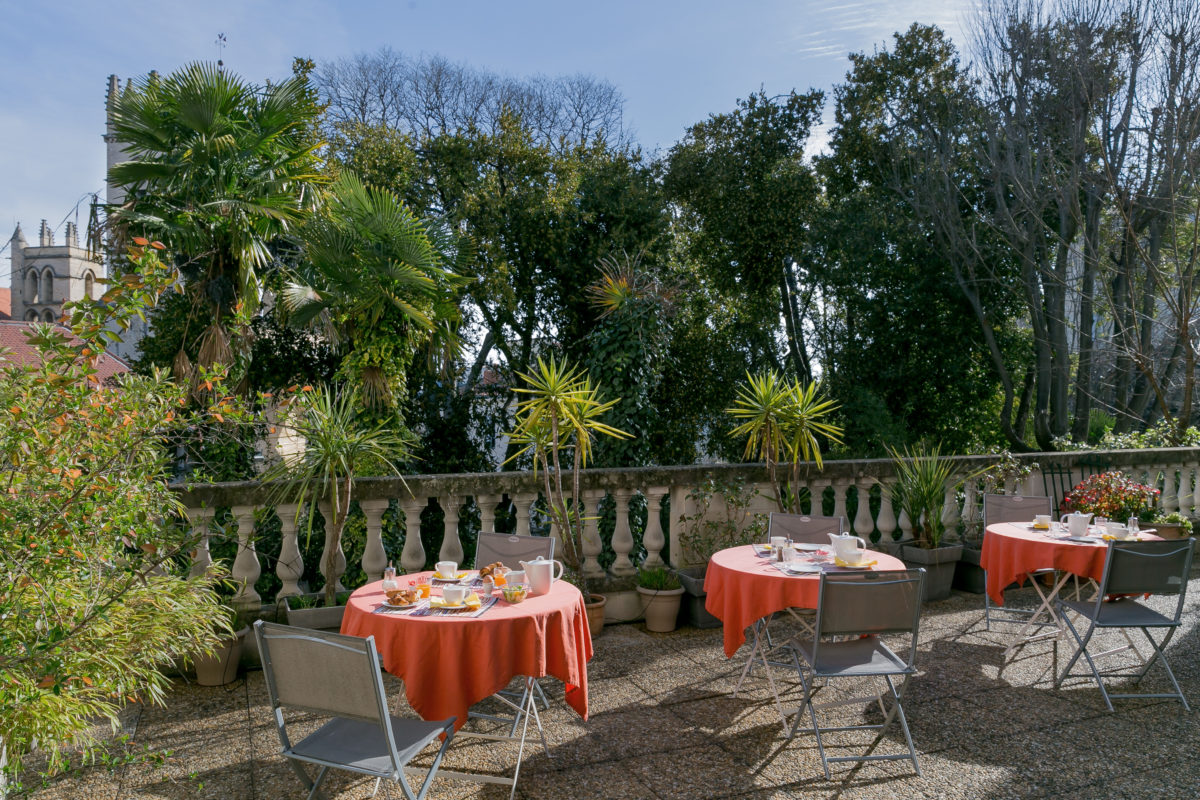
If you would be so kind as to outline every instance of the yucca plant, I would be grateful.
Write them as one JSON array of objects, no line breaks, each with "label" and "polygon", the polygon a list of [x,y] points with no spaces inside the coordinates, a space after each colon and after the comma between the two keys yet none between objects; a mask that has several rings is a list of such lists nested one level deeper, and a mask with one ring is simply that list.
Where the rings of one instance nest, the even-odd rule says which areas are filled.
[{"label": "yucca plant", "polygon": [[[726,412],[742,422],[730,431],[731,436],[747,438],[744,458],[756,458],[766,464],[769,480],[777,491],[776,501],[780,511],[798,513],[802,489],[800,480],[802,465],[813,462],[819,470],[823,465],[820,436],[840,444],[843,428],[827,420],[838,405],[823,395],[819,382],[802,385],[799,381],[785,379],[773,370],[755,375],[747,372],[746,382],[739,387],[735,404]],[[786,486],[781,486],[777,468],[781,462],[789,466]]]},{"label": "yucca plant", "polygon": [[[532,454],[534,474],[541,472],[549,516],[559,531],[564,548],[563,561],[583,582],[582,563],[582,538],[584,518],[580,512],[580,472],[591,458],[594,438],[601,435],[627,439],[629,434],[604,423],[601,418],[619,402],[619,398],[607,401],[601,399],[600,391],[587,374],[567,362],[552,357],[547,360],[539,357],[536,370],[519,376],[525,385],[514,390],[526,397],[518,405],[516,430],[509,435],[515,443],[523,446],[509,461],[525,453]],[[564,477],[568,465],[570,472],[569,486]]]},{"label": "yucca plant", "polygon": [[940,547],[945,531],[941,516],[946,484],[952,472],[951,462],[941,457],[939,446],[920,443],[903,449],[888,448],[892,457],[897,478],[895,496],[897,504],[907,515],[911,521],[917,546],[928,549]]},{"label": "yucca plant", "polygon": [[[272,503],[297,503],[297,515],[307,506],[309,536],[317,504],[327,500],[332,515],[331,538],[327,543],[323,568],[326,576],[333,576],[336,566],[336,556],[350,511],[355,477],[365,474],[399,475],[397,463],[410,456],[414,442],[411,435],[394,423],[382,422],[365,411],[355,392],[323,387],[303,393],[288,409],[285,425],[305,441],[302,453],[283,460],[264,474],[264,479],[279,481]],[[325,587],[325,604],[330,607],[336,603],[336,580],[327,580]]]}]

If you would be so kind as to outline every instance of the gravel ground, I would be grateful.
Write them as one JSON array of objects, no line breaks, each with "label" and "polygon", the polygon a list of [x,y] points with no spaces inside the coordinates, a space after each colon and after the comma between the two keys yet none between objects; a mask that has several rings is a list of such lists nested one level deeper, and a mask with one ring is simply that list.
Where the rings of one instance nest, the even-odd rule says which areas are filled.
[{"label": "gravel ground", "polygon": [[[833,765],[833,780],[825,780],[811,731],[787,741],[760,669],[735,698],[730,695],[748,649],[726,660],[719,630],[651,634],[639,625],[609,626],[597,640],[589,672],[591,719],[585,723],[561,701],[561,685],[546,680],[553,707],[544,716],[551,757],[535,745],[527,750],[516,795],[525,798],[834,798],[849,800],[888,798],[1191,798],[1200,796],[1200,772],[1193,767],[1200,744],[1198,717],[1173,700],[1126,700],[1109,714],[1093,682],[1076,679],[1055,691],[1050,674],[1054,651],[1050,642],[1029,644],[1006,663],[1002,658],[1014,626],[983,627],[981,595],[958,594],[924,608],[916,676],[905,702],[923,776],[916,776],[909,761]],[[280,755],[261,672],[251,670],[229,687],[205,688],[178,681],[166,707],[134,707],[125,715],[123,757],[63,774],[30,793],[33,798],[273,800],[306,796]],[[1186,696],[1200,705],[1200,578],[1194,576],[1184,626],[1167,652]],[[464,739],[453,745],[444,762],[447,769],[510,772],[516,761],[516,746]],[[506,798],[509,790],[438,779],[430,798]],[[331,798],[370,798],[375,782],[341,772],[328,781]],[[825,712],[826,724],[854,724],[882,718],[877,706],[858,702]],[[870,741],[864,734],[829,734],[831,755],[860,753]],[[876,753],[904,752],[903,736],[893,729],[878,746]],[[385,682],[397,713],[410,715],[398,680]],[[777,671],[793,707],[800,696],[795,679]],[[1168,684],[1157,666],[1142,686],[1155,692]],[[1010,594],[1011,605],[1031,605],[1035,597],[1030,589]],[[398,788],[384,787],[378,797],[401,797]],[[301,719],[299,728],[316,726],[317,719]]]}]

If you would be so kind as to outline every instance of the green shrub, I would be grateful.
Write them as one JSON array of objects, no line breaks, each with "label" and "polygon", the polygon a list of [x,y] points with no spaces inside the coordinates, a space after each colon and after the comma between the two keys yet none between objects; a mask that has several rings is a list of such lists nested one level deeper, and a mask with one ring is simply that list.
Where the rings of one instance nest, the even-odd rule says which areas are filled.
[{"label": "green shrub", "polygon": [[676,575],[665,567],[653,567],[639,570],[637,578],[638,586],[646,589],[659,591],[679,589],[681,585]]}]

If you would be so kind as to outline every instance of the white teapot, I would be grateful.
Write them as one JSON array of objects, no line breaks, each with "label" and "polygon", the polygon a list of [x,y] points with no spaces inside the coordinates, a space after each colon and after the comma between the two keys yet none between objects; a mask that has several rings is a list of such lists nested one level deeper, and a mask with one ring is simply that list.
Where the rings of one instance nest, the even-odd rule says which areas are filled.
[{"label": "white teapot", "polygon": [[867,546],[863,539],[848,533],[838,534],[829,533],[828,535],[834,550],[835,557],[847,563],[857,563],[862,557],[861,552],[866,550]]},{"label": "white teapot", "polygon": [[1068,532],[1070,536],[1078,538],[1087,536],[1090,523],[1092,519],[1093,515],[1089,513],[1084,513],[1077,511],[1070,514],[1063,515],[1060,521],[1067,526]]},{"label": "white teapot", "polygon": [[543,595],[549,592],[554,581],[562,577],[564,566],[559,560],[548,560],[540,556],[531,562],[521,561],[520,563],[530,587],[530,595]]}]

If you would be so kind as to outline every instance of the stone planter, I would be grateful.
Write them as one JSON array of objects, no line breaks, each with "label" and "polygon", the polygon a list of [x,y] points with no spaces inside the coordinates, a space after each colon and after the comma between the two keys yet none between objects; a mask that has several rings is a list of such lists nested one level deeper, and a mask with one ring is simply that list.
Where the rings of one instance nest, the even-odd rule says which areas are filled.
[{"label": "stone planter", "polygon": [[645,622],[647,630],[654,632],[670,632],[675,630],[684,588],[659,590],[649,589],[639,586],[637,591],[645,604]]},{"label": "stone planter", "polygon": [[1183,539],[1189,536],[1181,524],[1163,523],[1148,524],[1148,527],[1153,527],[1156,531],[1156,535],[1164,539]]},{"label": "stone planter", "polygon": [[704,629],[721,627],[722,622],[706,610],[705,605],[707,595],[704,589],[704,582],[707,565],[683,568],[674,571],[684,590],[680,611],[679,624]]},{"label": "stone planter", "polygon": [[291,603],[292,598],[287,598],[285,602],[287,613],[287,624],[297,627],[329,631],[339,632],[346,606],[324,606],[312,608],[292,608]]},{"label": "stone planter", "polygon": [[961,559],[956,565],[952,585],[953,589],[975,594],[983,594],[985,590],[985,581],[986,573],[980,565],[981,549],[969,546],[964,548]]},{"label": "stone planter", "polygon": [[926,570],[922,602],[926,602],[944,599],[950,595],[956,565],[961,558],[964,549],[961,543],[932,549],[925,549],[910,545],[903,547],[901,559],[912,568],[921,567]]},{"label": "stone planter", "polygon": [[222,686],[233,682],[237,676],[243,640],[250,628],[243,628],[232,637],[224,641],[210,654],[196,654],[193,658],[197,684],[204,686]]},{"label": "stone planter", "polygon": [[607,603],[607,599],[604,595],[596,594],[588,594],[585,603],[585,608],[589,627],[590,635],[594,638],[602,632],[605,622],[605,607]]}]

